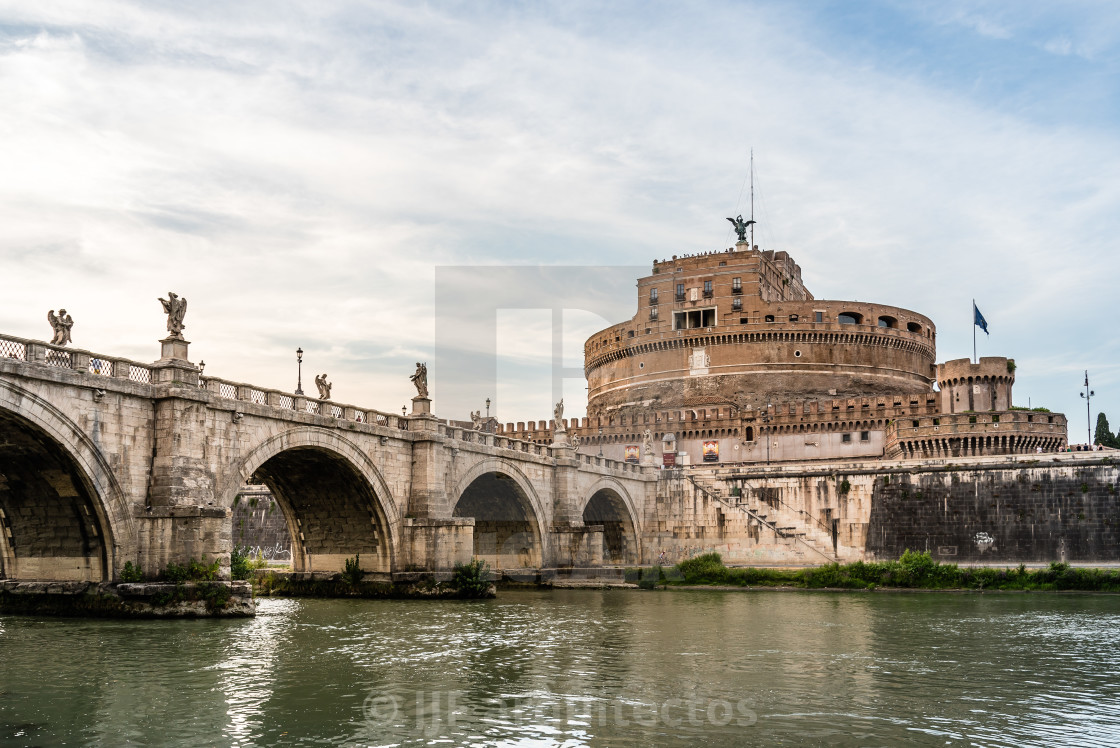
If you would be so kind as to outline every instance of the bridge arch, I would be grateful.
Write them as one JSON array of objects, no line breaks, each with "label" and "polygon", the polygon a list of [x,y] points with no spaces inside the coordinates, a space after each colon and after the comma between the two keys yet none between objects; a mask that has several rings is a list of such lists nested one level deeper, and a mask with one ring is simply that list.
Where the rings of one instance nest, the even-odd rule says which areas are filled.
[{"label": "bridge arch", "polygon": [[587,495],[582,514],[584,525],[602,525],[604,530],[603,549],[603,563],[607,565],[636,564],[641,562],[640,524],[633,500],[626,488],[614,478],[603,477],[592,486]]},{"label": "bridge arch", "polygon": [[475,518],[473,555],[488,562],[494,570],[520,568],[540,568],[547,557],[544,524],[547,514],[530,480],[512,461],[488,457],[473,465],[457,482],[453,496],[453,516]]},{"label": "bridge arch", "polygon": [[126,560],[138,561],[135,523],[128,507],[127,497],[106,458],[93,439],[59,409],[35,393],[8,381],[0,381],[0,577],[53,580],[110,581]]},{"label": "bridge arch", "polygon": [[395,569],[399,535],[400,513],[388,485],[368,455],[353,442],[332,431],[309,426],[290,430],[267,439],[232,467],[217,497],[223,506],[231,507],[242,485],[249,481],[265,483],[283,511],[291,538],[293,571],[336,572],[343,570],[346,558],[359,555],[362,568],[368,571],[389,572]]}]

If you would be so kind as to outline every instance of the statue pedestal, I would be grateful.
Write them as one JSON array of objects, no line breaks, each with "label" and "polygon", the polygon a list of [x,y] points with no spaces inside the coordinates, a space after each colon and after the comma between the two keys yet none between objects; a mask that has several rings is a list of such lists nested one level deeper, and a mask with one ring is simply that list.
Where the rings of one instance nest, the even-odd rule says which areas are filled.
[{"label": "statue pedestal", "polygon": [[551,446],[554,448],[571,448],[571,444],[567,431],[553,432],[553,440]]},{"label": "statue pedestal", "polygon": [[188,362],[188,350],[189,342],[181,337],[176,337],[172,336],[161,340],[161,362],[172,361]]},{"label": "statue pedestal", "polygon": [[741,241],[737,241],[735,247],[736,251],[746,251],[750,250],[750,242],[743,240],[739,240]]},{"label": "statue pedestal", "polygon": [[424,415],[429,415],[431,412],[431,398],[418,396],[412,399],[413,406],[411,415],[415,416]]},{"label": "statue pedestal", "polygon": [[152,384],[182,384],[197,387],[199,383],[199,369],[188,360],[188,350],[189,342],[181,337],[169,337],[161,340],[161,358],[152,365]]}]

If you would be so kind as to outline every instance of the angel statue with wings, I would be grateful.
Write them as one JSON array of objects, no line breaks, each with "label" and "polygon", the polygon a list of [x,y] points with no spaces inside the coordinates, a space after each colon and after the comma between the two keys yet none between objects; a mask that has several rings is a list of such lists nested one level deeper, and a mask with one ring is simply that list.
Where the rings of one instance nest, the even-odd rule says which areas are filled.
[{"label": "angel statue with wings", "polygon": [[331,391],[333,384],[327,381],[327,376],[324,372],[323,374],[316,376],[314,381],[318,389],[321,400],[329,400]]},{"label": "angel statue with wings", "polygon": [[183,321],[187,308],[187,298],[181,298],[173,292],[169,292],[169,299],[158,298],[165,312],[168,316],[167,325],[167,329],[170,334],[169,337],[173,338],[182,339],[182,331],[185,327]]},{"label": "angel statue with wings", "polygon": [[73,325],[73,321],[71,317],[65,309],[60,309],[57,316],[53,309],[48,312],[48,321],[51,325],[54,332],[51,342],[52,345],[64,346],[71,342],[71,329]]},{"label": "angel statue with wings", "polygon": [[746,234],[748,227],[757,222],[753,220],[748,220],[744,221],[741,214],[734,218],[727,217],[729,218],[725,219],[732,223],[738,237],[738,241],[742,242],[746,242]]}]

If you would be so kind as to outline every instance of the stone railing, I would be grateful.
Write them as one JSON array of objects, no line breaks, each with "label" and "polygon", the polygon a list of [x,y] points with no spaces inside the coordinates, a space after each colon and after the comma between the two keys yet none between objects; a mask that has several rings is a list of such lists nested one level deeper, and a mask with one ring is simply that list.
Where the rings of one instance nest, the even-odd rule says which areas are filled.
[{"label": "stone railing", "polygon": [[440,424],[439,433],[444,436],[456,441],[483,445],[505,450],[549,457],[553,454],[551,446],[514,438],[502,435],[444,424]]},{"label": "stone railing", "polygon": [[202,388],[219,397],[299,413],[308,413],[358,423],[365,423],[403,430],[409,429],[406,417],[357,406],[337,403],[271,389],[260,388],[253,385],[208,376],[203,378]]},{"label": "stone railing", "polygon": [[152,365],[79,349],[57,346],[47,343],[0,334],[0,360],[15,360],[33,364],[79,371],[94,375],[128,380],[142,384],[152,384]]},{"label": "stone railing", "polygon": [[641,468],[640,464],[601,457],[594,455],[576,454],[581,463],[591,466],[603,467],[614,470],[625,472],[632,472],[637,473],[641,472]]}]

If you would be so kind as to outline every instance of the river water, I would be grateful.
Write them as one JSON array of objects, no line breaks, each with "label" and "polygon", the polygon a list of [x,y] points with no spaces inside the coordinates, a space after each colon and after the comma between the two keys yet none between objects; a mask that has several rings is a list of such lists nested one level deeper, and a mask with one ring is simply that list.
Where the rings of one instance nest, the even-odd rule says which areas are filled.
[{"label": "river water", "polygon": [[773,745],[888,746],[904,745],[1120,745],[1120,596],[1075,595],[574,590],[570,591],[503,591],[496,601],[466,602],[263,599],[255,620],[133,621],[0,617],[0,746],[104,745],[197,746],[346,745],[624,746]]}]

